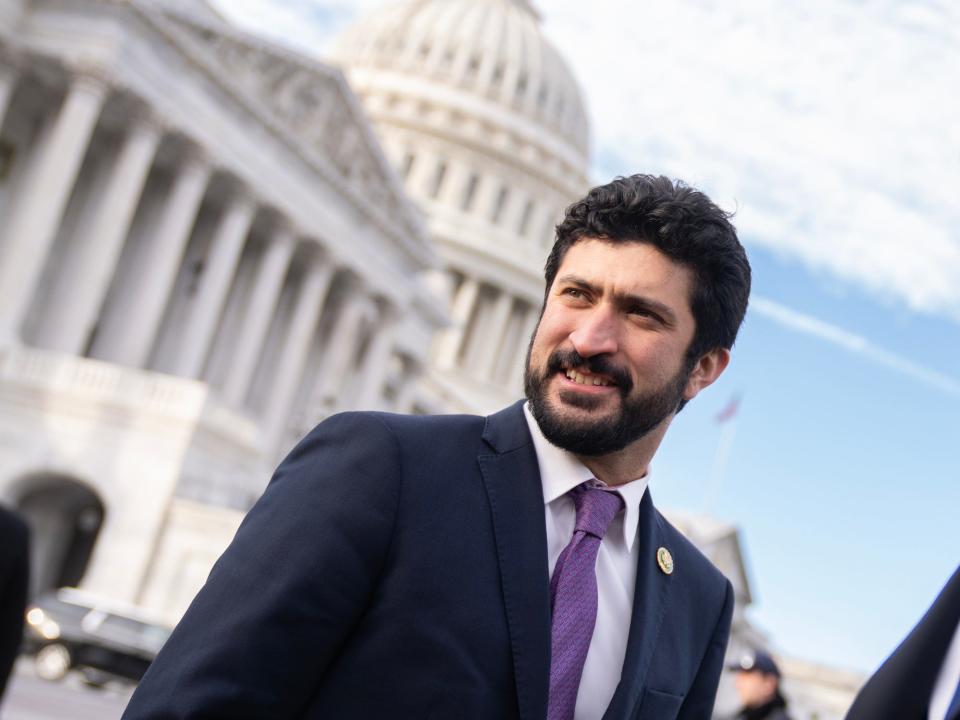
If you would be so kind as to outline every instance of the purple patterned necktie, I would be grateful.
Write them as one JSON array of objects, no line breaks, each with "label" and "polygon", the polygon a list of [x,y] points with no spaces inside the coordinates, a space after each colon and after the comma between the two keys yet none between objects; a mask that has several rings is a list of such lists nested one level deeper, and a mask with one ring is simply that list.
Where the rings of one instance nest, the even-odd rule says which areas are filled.
[{"label": "purple patterned necktie", "polygon": [[576,487],[570,493],[576,508],[576,523],[572,538],[557,560],[550,586],[552,609],[550,682],[547,720],[572,720],[584,664],[595,626],[598,603],[597,597],[596,560],[601,541],[611,521],[624,505],[620,494],[601,489],[600,484],[593,480]]}]

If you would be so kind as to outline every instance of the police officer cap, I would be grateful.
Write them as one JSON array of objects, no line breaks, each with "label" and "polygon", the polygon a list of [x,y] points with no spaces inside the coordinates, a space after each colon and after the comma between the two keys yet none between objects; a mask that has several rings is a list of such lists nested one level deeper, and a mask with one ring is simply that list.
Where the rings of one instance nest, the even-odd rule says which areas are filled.
[{"label": "police officer cap", "polygon": [[762,673],[780,677],[781,673],[777,665],[770,654],[763,650],[758,649],[750,652],[744,655],[737,661],[729,665],[727,669],[738,671],[758,671]]}]

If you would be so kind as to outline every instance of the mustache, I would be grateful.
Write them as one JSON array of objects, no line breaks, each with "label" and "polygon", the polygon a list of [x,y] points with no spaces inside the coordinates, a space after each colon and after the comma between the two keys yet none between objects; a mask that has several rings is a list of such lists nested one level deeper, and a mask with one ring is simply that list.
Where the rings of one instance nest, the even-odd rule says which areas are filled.
[{"label": "mustache", "polygon": [[551,354],[547,362],[547,369],[550,374],[564,371],[568,368],[584,367],[591,373],[604,375],[610,378],[624,396],[632,390],[633,382],[628,371],[624,368],[612,362],[607,355],[597,355],[586,358],[582,357],[575,350],[559,349]]}]

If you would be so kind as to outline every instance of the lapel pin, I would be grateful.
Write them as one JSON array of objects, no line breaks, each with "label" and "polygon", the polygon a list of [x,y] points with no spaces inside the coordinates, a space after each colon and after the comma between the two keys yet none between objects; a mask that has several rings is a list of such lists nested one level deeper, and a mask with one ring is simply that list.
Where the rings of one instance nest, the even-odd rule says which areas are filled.
[{"label": "lapel pin", "polygon": [[667,575],[672,575],[674,568],[674,562],[671,553],[664,547],[660,547],[658,550],[656,555],[658,564],[662,572]]}]

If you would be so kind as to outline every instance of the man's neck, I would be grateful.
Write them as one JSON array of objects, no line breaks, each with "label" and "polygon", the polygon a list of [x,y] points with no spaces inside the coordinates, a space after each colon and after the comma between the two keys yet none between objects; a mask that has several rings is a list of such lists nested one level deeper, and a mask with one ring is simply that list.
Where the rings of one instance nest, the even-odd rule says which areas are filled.
[{"label": "man's neck", "polygon": [[597,479],[609,486],[621,485],[644,476],[664,436],[672,418],[668,418],[659,426],[643,437],[619,451],[599,456],[589,456],[577,455],[578,459],[590,470]]}]

